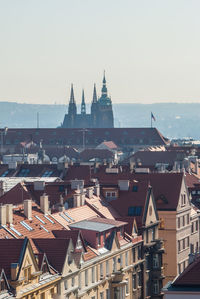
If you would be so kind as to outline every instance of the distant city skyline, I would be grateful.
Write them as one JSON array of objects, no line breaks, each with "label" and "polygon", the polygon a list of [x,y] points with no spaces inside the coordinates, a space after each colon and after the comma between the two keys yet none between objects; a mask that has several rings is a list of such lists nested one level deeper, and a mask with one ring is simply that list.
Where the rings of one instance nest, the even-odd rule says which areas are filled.
[{"label": "distant city skyline", "polygon": [[175,102],[186,103],[195,102],[200,103],[200,40],[199,35],[200,21],[199,17],[200,5],[199,0],[170,0],[166,1],[154,0],[128,0],[124,1],[118,0],[101,1],[87,0],[77,0],[73,1],[65,0],[28,0],[13,1],[9,0],[0,0],[0,35],[1,39],[0,56],[0,101],[14,101],[22,103],[68,104],[71,83],[74,84],[75,99],[77,104],[81,103],[82,88],[84,88],[86,104],[92,101],[93,86],[96,82],[98,96],[100,94],[103,73],[105,69],[108,86],[108,91],[113,103],[146,103]]}]

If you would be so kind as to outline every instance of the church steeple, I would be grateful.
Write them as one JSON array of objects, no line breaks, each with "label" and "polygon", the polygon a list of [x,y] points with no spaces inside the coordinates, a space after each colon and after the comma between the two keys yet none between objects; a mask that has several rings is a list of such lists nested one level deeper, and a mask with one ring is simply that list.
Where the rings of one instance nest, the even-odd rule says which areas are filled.
[{"label": "church steeple", "polygon": [[107,90],[106,83],[105,72],[104,70],[103,84],[101,91],[102,91],[102,97],[105,98],[107,97]]},{"label": "church steeple", "polygon": [[82,90],[82,97],[81,110],[81,114],[86,114],[86,106],[85,101],[84,90]]},{"label": "church steeple", "polygon": [[70,99],[69,104],[74,103],[75,103],[74,95],[73,84],[71,84],[71,88]]},{"label": "church steeple", "polygon": [[70,100],[69,103],[68,110],[68,114],[70,115],[74,114],[72,115],[76,115],[77,111],[76,104],[74,96],[73,84],[71,84]]},{"label": "church steeple", "polygon": [[97,97],[96,88],[96,84],[94,84],[93,96],[93,100],[92,103],[97,103]]}]

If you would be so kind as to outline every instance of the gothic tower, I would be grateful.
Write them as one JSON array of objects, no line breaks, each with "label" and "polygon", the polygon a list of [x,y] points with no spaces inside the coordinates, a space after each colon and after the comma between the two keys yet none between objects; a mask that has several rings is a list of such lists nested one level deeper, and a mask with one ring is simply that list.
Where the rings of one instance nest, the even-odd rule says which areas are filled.
[{"label": "gothic tower", "polygon": [[76,104],[74,96],[73,83],[71,86],[71,91],[69,104],[68,109],[68,120],[69,126],[70,128],[74,128],[76,124],[76,120],[77,110]]},{"label": "gothic tower", "polygon": [[96,128],[98,123],[97,124],[98,120],[98,106],[97,97],[96,88],[96,84],[94,84],[93,97],[91,108],[91,126],[95,128]]},{"label": "gothic tower", "polygon": [[107,90],[105,74],[105,72],[104,70],[103,84],[101,92],[101,96],[98,101],[98,128],[110,128],[114,127],[114,123],[112,105],[111,99],[112,98],[108,97]]}]

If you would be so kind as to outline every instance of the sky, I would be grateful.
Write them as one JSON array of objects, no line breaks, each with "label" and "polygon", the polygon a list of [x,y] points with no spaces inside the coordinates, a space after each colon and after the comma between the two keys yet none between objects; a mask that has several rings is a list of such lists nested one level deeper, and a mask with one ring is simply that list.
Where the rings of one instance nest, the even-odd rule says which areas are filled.
[{"label": "sky", "polygon": [[168,102],[200,102],[200,20],[199,16],[200,6],[200,0],[40,0],[0,0],[0,101],[16,101],[21,103],[68,104],[71,83],[73,82],[76,102],[80,103],[82,89],[85,89],[86,102],[90,102],[92,98],[93,84],[96,83],[98,94],[100,96],[103,72],[105,70],[109,93],[114,103],[145,103]]}]

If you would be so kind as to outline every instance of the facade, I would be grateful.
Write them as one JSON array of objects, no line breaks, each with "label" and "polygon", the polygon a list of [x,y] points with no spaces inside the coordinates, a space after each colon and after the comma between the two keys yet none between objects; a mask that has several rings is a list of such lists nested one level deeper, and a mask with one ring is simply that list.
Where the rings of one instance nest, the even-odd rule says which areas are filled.
[{"label": "facade", "polygon": [[71,92],[70,99],[68,107],[68,114],[65,115],[63,123],[61,127],[64,128],[114,128],[114,122],[113,115],[111,98],[108,97],[106,84],[105,74],[104,72],[103,84],[101,92],[101,97],[97,100],[96,86],[94,85],[93,99],[91,106],[91,113],[89,114],[86,113],[86,105],[85,101],[84,90],[82,93],[81,112],[79,115],[77,112],[77,108],[74,96],[73,84],[71,87]]}]

